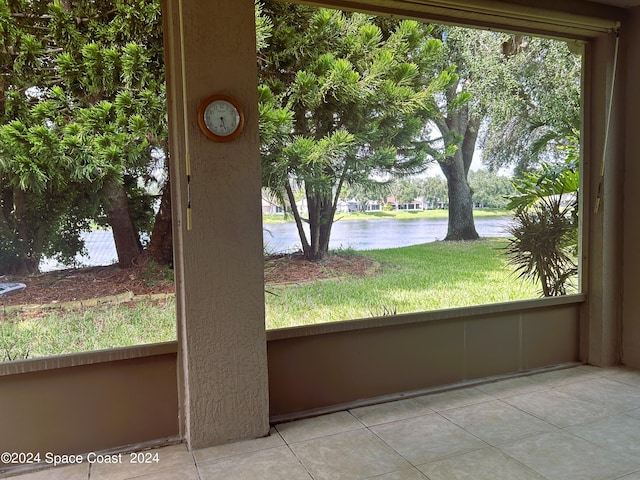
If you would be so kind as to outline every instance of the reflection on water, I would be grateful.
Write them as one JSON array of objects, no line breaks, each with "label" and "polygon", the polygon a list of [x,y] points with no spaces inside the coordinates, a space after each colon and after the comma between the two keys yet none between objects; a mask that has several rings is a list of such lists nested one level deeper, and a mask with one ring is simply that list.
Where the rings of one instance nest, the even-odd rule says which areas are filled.
[{"label": "reflection on water", "polygon": [[[368,250],[401,247],[431,242],[444,239],[446,235],[448,220],[444,219],[419,219],[399,220],[395,219],[365,220],[352,220],[335,222],[332,228],[330,244],[330,249],[347,248],[352,248],[356,250]],[[302,249],[295,223],[265,224],[263,234],[265,249],[268,253],[292,252]],[[481,217],[475,219],[476,230],[481,237],[508,237],[507,229],[513,217]],[[305,223],[305,229],[308,236],[308,227]]]},{"label": "reflection on water", "polygon": [[[335,222],[332,228],[330,249],[349,248],[357,250],[367,250],[399,247],[425,243],[441,240],[447,235],[447,219],[411,219],[407,220],[387,219],[377,219],[375,220],[351,220]],[[76,258],[79,266],[110,265],[118,261],[112,234],[110,230],[97,230],[83,234],[87,254]],[[294,252],[302,249],[295,223],[286,223],[265,225],[263,232],[265,251],[270,253]],[[502,237],[507,236],[506,230],[511,221],[511,217],[475,218],[476,229],[481,237]],[[40,266],[41,271],[49,271],[69,267],[69,265],[62,265],[51,259],[44,259]],[[305,226],[308,236],[308,225]]]},{"label": "reflection on water", "polygon": [[[44,272],[63,269],[72,267],[99,266],[111,265],[117,262],[117,254],[111,229],[100,229],[89,232],[84,232],[81,237],[85,243],[86,255],[76,255],[76,265],[68,265],[62,264],[54,259],[48,258],[44,258],[40,264],[40,271]],[[142,241],[146,243],[148,236],[143,236]]]}]

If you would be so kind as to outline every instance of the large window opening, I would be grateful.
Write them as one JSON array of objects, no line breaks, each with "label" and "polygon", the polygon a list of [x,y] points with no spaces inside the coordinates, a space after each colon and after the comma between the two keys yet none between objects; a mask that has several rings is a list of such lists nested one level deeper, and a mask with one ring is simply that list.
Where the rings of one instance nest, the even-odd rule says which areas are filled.
[{"label": "large window opening", "polygon": [[5,4],[0,19],[0,165],[0,362],[174,340],[176,335],[173,283],[164,60],[160,2],[75,3],[47,1]]},{"label": "large window opening", "polygon": [[577,43],[525,35],[462,28],[266,1],[257,10],[262,156],[264,182],[263,201],[267,329],[579,293],[578,240],[578,201],[581,118],[581,46]]},{"label": "large window opening", "polygon": [[[256,6],[262,165],[267,329],[525,299],[579,291],[577,191],[580,135],[580,58],[573,43],[506,33],[483,31],[265,1]],[[53,1],[14,7],[1,16],[0,151],[0,362],[174,340],[176,336],[172,256],[165,87],[160,5],[125,2],[103,12],[94,4],[69,7]],[[546,250],[534,252],[530,245],[543,245]]]}]

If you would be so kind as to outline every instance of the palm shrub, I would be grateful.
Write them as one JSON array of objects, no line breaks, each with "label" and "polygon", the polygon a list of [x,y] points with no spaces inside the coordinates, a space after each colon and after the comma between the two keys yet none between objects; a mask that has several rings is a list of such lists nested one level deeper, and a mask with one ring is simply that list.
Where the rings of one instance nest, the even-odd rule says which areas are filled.
[{"label": "palm shrub", "polygon": [[566,294],[578,272],[577,259],[578,235],[578,199],[579,173],[577,167],[577,155],[571,155],[568,161],[559,167],[543,164],[541,173],[535,174],[530,173],[513,183],[518,194],[510,197],[509,208],[514,209],[514,223],[509,230],[511,237],[506,248],[506,254],[510,257],[509,261],[520,278],[532,279],[540,283],[542,296],[556,296]]}]

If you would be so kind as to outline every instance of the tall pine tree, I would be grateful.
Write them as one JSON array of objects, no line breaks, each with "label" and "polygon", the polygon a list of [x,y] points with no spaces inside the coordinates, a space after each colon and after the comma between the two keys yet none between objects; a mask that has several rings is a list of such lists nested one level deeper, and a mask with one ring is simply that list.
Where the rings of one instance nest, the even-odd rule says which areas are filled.
[{"label": "tall pine tree", "polygon": [[8,2],[0,0],[0,140],[0,241],[5,246],[0,272],[35,271],[43,254],[69,261],[83,246],[79,234],[91,221],[111,226],[120,264],[127,267],[142,251],[139,233],[150,229],[153,220],[152,197],[142,183],[160,169],[158,158],[166,157],[167,134],[160,3],[139,0],[82,2],[69,0]]},{"label": "tall pine tree", "polygon": [[[415,21],[398,21],[376,18],[368,15],[270,2],[265,4],[264,14],[273,26],[267,47],[259,52],[259,66],[262,103],[270,113],[279,112],[279,129],[289,132],[277,141],[263,143],[263,169],[266,184],[288,198],[297,225],[305,256],[308,260],[321,260],[327,253],[338,200],[344,185],[356,184],[381,175],[414,173],[422,170],[436,152],[426,135],[425,126],[428,120],[439,113],[434,99],[436,93],[454,82],[456,77],[451,69],[439,69],[443,43],[429,36],[430,28]],[[308,209],[309,239],[303,228],[302,213],[297,210],[294,187],[303,188]]]}]

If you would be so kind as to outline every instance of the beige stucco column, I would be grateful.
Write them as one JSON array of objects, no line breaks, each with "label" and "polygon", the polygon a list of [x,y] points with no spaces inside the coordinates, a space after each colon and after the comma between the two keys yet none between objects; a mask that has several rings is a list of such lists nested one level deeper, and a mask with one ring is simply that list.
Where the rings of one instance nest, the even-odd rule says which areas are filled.
[{"label": "beige stucco column", "polygon": [[[621,47],[616,73],[614,78],[615,52],[615,34],[608,34],[594,38],[588,46],[585,65],[585,82],[586,80],[584,146],[585,160],[582,196],[583,214],[587,234],[584,240],[583,257],[584,288],[588,296],[582,317],[581,346],[581,358],[588,363],[600,366],[612,365],[621,362],[622,248],[622,212],[624,157],[624,112],[625,108],[624,91],[624,53]],[[605,160],[604,178],[601,174],[607,127],[608,131]],[[615,87],[612,108],[609,112],[612,85],[615,79]]]},{"label": "beige stucco column", "polygon": [[640,6],[631,12],[626,30],[626,71],[627,77],[625,94],[626,114],[625,157],[623,230],[624,234],[623,265],[623,343],[622,347],[623,363],[640,369],[640,222],[638,216],[640,205],[640,91],[640,61]]},{"label": "beige stucco column", "polygon": [[[254,5],[253,0],[165,0],[164,8],[170,130],[177,299],[178,309],[179,375],[181,430],[190,448],[197,448],[265,435],[268,431],[268,388],[264,315],[262,237],[260,202],[261,177],[259,155]],[[197,121],[198,107],[203,100],[214,93],[232,96],[244,108],[245,130],[236,140],[226,143],[214,143],[200,132]],[[187,213],[190,204],[190,223]]]}]

